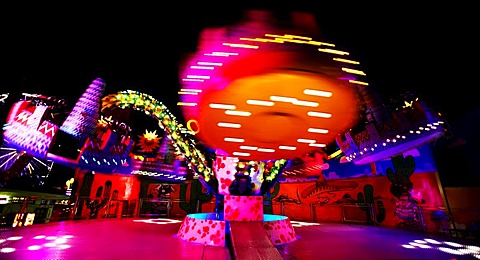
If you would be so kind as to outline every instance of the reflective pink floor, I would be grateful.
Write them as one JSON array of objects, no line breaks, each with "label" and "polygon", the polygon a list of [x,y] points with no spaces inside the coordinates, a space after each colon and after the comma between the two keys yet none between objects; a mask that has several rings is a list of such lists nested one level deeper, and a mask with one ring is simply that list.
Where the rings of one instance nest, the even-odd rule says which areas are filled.
[{"label": "reflective pink floor", "polygon": [[[230,255],[228,247],[216,247],[191,244],[177,238],[176,234],[181,224],[182,219],[137,219],[126,218],[118,219],[82,220],[56,222],[13,228],[0,228],[0,259],[53,259],[57,260],[68,259],[132,259],[136,260],[153,259],[236,259]],[[480,259],[480,243],[476,241],[455,239],[447,236],[436,237],[423,233],[370,226],[326,223],[311,223],[291,221],[298,239],[290,244],[277,247],[283,259],[440,259]]]}]

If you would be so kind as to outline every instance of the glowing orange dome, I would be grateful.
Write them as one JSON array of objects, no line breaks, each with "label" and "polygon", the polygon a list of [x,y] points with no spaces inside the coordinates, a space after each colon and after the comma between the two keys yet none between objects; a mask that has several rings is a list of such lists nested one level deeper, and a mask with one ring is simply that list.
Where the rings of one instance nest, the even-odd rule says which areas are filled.
[{"label": "glowing orange dome", "polygon": [[189,126],[198,131],[196,136],[211,147],[223,150],[229,155],[245,160],[265,160],[294,158],[334,142],[337,135],[347,130],[357,122],[359,107],[356,100],[356,88],[368,84],[356,78],[365,76],[363,72],[354,68],[359,64],[348,58],[348,52],[336,50],[335,45],[292,34],[260,34],[261,26],[250,26],[241,24],[232,29],[205,30],[202,36],[201,48],[194,57],[186,62],[182,77],[182,89],[179,91],[182,111]]}]

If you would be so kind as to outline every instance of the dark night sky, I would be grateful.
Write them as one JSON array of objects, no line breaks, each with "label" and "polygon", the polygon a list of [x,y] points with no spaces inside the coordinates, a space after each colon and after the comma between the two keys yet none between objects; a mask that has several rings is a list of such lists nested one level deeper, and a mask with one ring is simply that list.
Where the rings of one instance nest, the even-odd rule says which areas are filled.
[{"label": "dark night sky", "polygon": [[286,1],[263,1],[256,4],[245,3],[211,9],[216,5],[202,6],[198,4],[185,10],[180,3],[168,7],[140,6],[84,6],[54,9],[43,6],[2,9],[5,14],[1,19],[2,51],[1,61],[4,75],[1,79],[2,92],[6,89],[11,93],[26,91],[54,95],[78,97],[94,78],[101,77],[107,81],[107,92],[113,93],[119,90],[134,89],[145,92],[164,100],[167,105],[177,103],[168,101],[177,98],[178,82],[178,61],[184,54],[195,51],[199,31],[204,27],[232,24],[240,20],[242,10],[257,8],[287,12],[291,10],[308,11],[315,14],[321,34],[321,39],[345,48],[360,61],[372,88],[386,98],[408,90],[416,92],[454,121],[478,105],[477,98],[469,93],[473,86],[470,62],[475,53],[474,18],[468,15],[470,8],[466,6],[433,6],[405,5],[386,7],[373,5],[323,6],[319,4],[285,3]]},{"label": "dark night sky", "polygon": [[[334,43],[345,48],[361,62],[371,87],[386,100],[406,91],[412,91],[418,94],[438,111],[444,114],[452,128],[451,137],[439,141],[441,161],[453,161],[453,165],[468,175],[480,176],[480,171],[467,158],[478,156],[478,152],[471,154],[467,148],[480,145],[480,140],[474,133],[480,130],[478,124],[480,104],[475,94],[475,57],[478,58],[475,17],[472,13],[475,8],[461,3],[442,6],[438,2],[432,5],[403,2],[397,5],[349,4],[342,3],[330,5],[312,4],[307,1],[263,1],[236,3],[224,2],[220,5],[201,6],[200,2],[193,5],[186,3],[118,5],[106,6],[84,4],[76,6],[53,5],[25,6],[0,6],[1,64],[0,93],[11,93],[12,100],[20,93],[25,92],[64,97],[73,104],[93,80],[99,76],[107,81],[106,95],[122,90],[133,89],[152,95],[166,104],[173,114],[180,117],[180,112],[176,106],[178,87],[178,63],[184,55],[195,51],[199,31],[206,27],[233,24],[241,19],[243,10],[252,9],[274,10],[284,14],[290,10],[307,11],[315,14],[321,34],[320,40]],[[10,106],[0,105],[3,114]],[[438,165],[448,171],[453,171],[450,166]],[[462,145],[445,149],[463,141]]]}]

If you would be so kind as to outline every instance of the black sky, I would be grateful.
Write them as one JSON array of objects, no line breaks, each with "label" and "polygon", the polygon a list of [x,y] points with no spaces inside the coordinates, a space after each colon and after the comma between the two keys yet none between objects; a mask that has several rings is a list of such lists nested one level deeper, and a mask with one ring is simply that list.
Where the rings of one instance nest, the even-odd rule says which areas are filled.
[{"label": "black sky", "polygon": [[[314,13],[321,33],[320,39],[344,47],[361,62],[371,87],[386,100],[407,91],[412,91],[418,94],[438,111],[443,113],[452,126],[452,138],[445,142],[445,146],[451,146],[453,142],[465,141],[472,146],[480,143],[479,138],[470,132],[480,128],[471,120],[477,118],[480,105],[476,94],[476,62],[478,41],[476,36],[478,20],[473,5],[457,2],[450,4],[407,2],[380,4],[346,3],[328,4],[309,1],[271,1],[263,0],[237,3],[227,1],[208,4],[180,2],[163,2],[149,5],[128,3],[120,5],[73,3],[67,5],[41,3],[34,6],[14,6],[3,4],[0,9],[1,63],[0,93],[11,93],[12,98],[23,92],[65,97],[73,104],[93,80],[99,76],[107,81],[106,94],[131,89],[149,94],[164,102],[174,115],[181,116],[176,104],[178,100],[178,69],[180,58],[195,51],[199,32],[206,27],[234,24],[242,18],[242,11],[250,9],[272,10],[280,14],[286,14],[293,10]],[[464,162],[465,171],[480,176],[480,170]],[[4,113],[8,106],[0,106]]]}]

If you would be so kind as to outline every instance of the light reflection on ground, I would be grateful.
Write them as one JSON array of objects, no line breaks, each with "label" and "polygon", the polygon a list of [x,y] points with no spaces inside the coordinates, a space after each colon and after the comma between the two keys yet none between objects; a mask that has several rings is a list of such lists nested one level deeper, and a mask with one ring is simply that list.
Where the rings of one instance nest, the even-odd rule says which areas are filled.
[{"label": "light reflection on ground", "polygon": [[401,245],[405,248],[412,249],[435,249],[449,254],[458,255],[470,255],[480,260],[480,247],[471,245],[462,244],[454,242],[444,241],[439,241],[432,239],[427,238],[423,240],[415,240],[407,244]]},{"label": "light reflection on ground", "polygon": [[[359,234],[376,237],[380,234],[385,240],[385,248],[391,247],[386,252],[392,250],[396,252],[395,247],[410,251],[411,255],[418,256],[422,259],[437,259],[438,253],[444,254],[450,259],[480,259],[480,245],[470,241],[458,241],[447,238],[427,238],[424,233],[412,233],[395,235],[395,240],[391,235],[394,231],[370,227],[342,225],[335,226],[331,224],[296,221],[289,222],[305,237],[291,246],[299,246],[304,242],[308,245],[310,239],[317,242],[327,238],[330,247],[334,248],[338,244],[344,244],[335,240],[336,236],[325,238],[331,232],[342,232],[349,235],[349,239],[353,239]],[[3,231],[0,241],[0,259],[4,259],[8,256],[17,259],[24,258],[20,256],[29,256],[29,259],[47,259],[44,257],[49,255],[50,259],[64,259],[73,253],[83,253],[87,256],[85,241],[92,241],[92,243],[97,244],[104,240],[104,236],[91,237],[92,234],[97,234],[94,228],[87,228],[79,224],[80,229],[67,228],[61,229],[50,228],[40,229],[27,229],[20,235],[21,229],[13,228],[11,234]],[[147,224],[163,225],[162,230],[169,230],[162,239],[169,239],[173,230],[169,224],[177,225],[183,221],[181,219],[159,218],[146,219],[124,220],[134,225],[133,231],[141,224]],[[106,237],[111,237],[114,230],[120,230],[128,223],[111,221],[112,225],[107,226]],[[139,238],[144,236],[147,229],[143,228],[140,233],[127,234],[134,236],[132,240],[137,240],[137,234]],[[111,222],[90,222],[94,225],[103,225]],[[163,236],[152,231],[151,237]],[[124,235],[123,230],[113,236]],[[170,240],[172,248],[177,240]],[[116,250],[122,250],[122,246],[120,242]],[[117,255],[126,254],[124,250]],[[293,247],[292,252],[299,254]],[[60,236],[60,231],[66,231]],[[422,258],[426,253],[428,258]],[[317,230],[321,228],[324,232]],[[402,255],[401,251],[397,251]]]},{"label": "light reflection on ground", "polygon": [[135,222],[140,222],[147,223],[158,224],[162,225],[165,224],[180,223],[183,221],[179,220],[163,218],[156,218],[154,219],[150,219],[132,220]]}]

